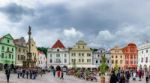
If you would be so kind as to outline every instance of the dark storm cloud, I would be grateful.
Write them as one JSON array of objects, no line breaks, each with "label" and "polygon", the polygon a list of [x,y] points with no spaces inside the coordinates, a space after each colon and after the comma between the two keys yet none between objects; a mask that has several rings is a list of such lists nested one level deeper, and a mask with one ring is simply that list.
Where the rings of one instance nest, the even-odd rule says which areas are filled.
[{"label": "dark storm cloud", "polygon": [[[113,19],[107,18],[107,12],[110,10],[104,11],[103,11],[102,7],[100,10],[99,7],[92,5],[81,8],[76,10],[72,9],[69,9],[69,5],[68,7],[67,4],[55,4],[53,5],[46,5],[38,7],[35,10],[35,14],[30,21],[31,25],[38,28],[45,28],[49,29],[54,28],[63,28],[74,27],[80,30],[85,32],[86,33],[92,32],[94,33],[98,31],[99,30],[105,30],[107,28],[114,28],[112,30],[116,29],[114,27],[117,27],[118,21]],[[92,9],[91,7],[96,7]]]},{"label": "dark storm cloud", "polygon": [[19,5],[15,3],[11,3],[9,4],[4,7],[0,7],[0,12],[6,14],[7,18],[8,17],[11,22],[17,22],[21,21],[24,15],[33,15],[33,13],[34,13],[32,9]]}]

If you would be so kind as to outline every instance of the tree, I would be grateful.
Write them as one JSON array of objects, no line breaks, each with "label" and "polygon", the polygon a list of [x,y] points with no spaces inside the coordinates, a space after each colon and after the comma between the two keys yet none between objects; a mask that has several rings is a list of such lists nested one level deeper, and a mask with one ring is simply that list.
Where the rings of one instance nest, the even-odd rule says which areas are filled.
[{"label": "tree", "polygon": [[106,74],[104,73],[108,71],[108,66],[106,62],[106,58],[105,55],[102,55],[101,58],[102,63],[101,64],[99,67],[100,72],[103,76],[104,75]]},{"label": "tree", "polygon": [[101,64],[99,67],[99,70],[101,74],[101,83],[105,83],[105,74],[108,70],[109,67],[108,66],[106,62],[106,58],[105,55],[102,55],[101,58],[102,63]]},{"label": "tree", "polygon": [[38,50],[43,52],[46,56],[47,58],[47,54],[48,48],[42,47],[37,47]]},{"label": "tree", "polygon": [[114,68],[115,72],[116,73],[117,73],[119,69],[119,67],[116,63]]}]

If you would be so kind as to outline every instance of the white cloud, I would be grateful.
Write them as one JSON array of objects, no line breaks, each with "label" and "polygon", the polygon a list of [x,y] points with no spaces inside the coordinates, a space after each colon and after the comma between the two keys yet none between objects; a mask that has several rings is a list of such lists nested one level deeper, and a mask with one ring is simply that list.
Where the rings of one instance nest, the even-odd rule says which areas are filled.
[{"label": "white cloud", "polygon": [[98,38],[102,39],[100,40],[105,40],[105,41],[114,39],[114,38],[113,34],[108,31],[109,30],[105,30],[103,31],[99,31],[99,33],[97,37]]},{"label": "white cloud", "polygon": [[80,38],[84,36],[85,35],[81,32],[72,27],[73,28],[66,29],[65,28],[63,32],[66,37],[69,37],[74,38],[79,37]]}]

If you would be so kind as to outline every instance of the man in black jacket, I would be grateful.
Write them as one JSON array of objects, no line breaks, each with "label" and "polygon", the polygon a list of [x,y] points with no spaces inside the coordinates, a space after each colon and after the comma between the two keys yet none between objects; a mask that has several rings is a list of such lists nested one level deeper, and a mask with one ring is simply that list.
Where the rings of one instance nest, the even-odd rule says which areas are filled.
[{"label": "man in black jacket", "polygon": [[110,83],[117,83],[118,79],[117,81],[117,76],[116,76],[114,71],[112,71],[112,74],[110,78]]},{"label": "man in black jacket", "polygon": [[9,83],[10,73],[10,68],[8,66],[5,71],[6,77],[7,79],[7,83]]}]

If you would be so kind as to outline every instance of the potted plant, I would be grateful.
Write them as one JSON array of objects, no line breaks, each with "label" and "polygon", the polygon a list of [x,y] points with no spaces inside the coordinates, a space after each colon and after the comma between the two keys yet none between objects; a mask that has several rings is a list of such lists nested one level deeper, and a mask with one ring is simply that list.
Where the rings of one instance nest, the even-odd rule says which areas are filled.
[{"label": "potted plant", "polygon": [[100,83],[105,83],[105,74],[108,70],[108,66],[106,62],[106,58],[105,55],[102,55],[101,58],[101,65],[99,67],[100,79],[101,79]]}]

